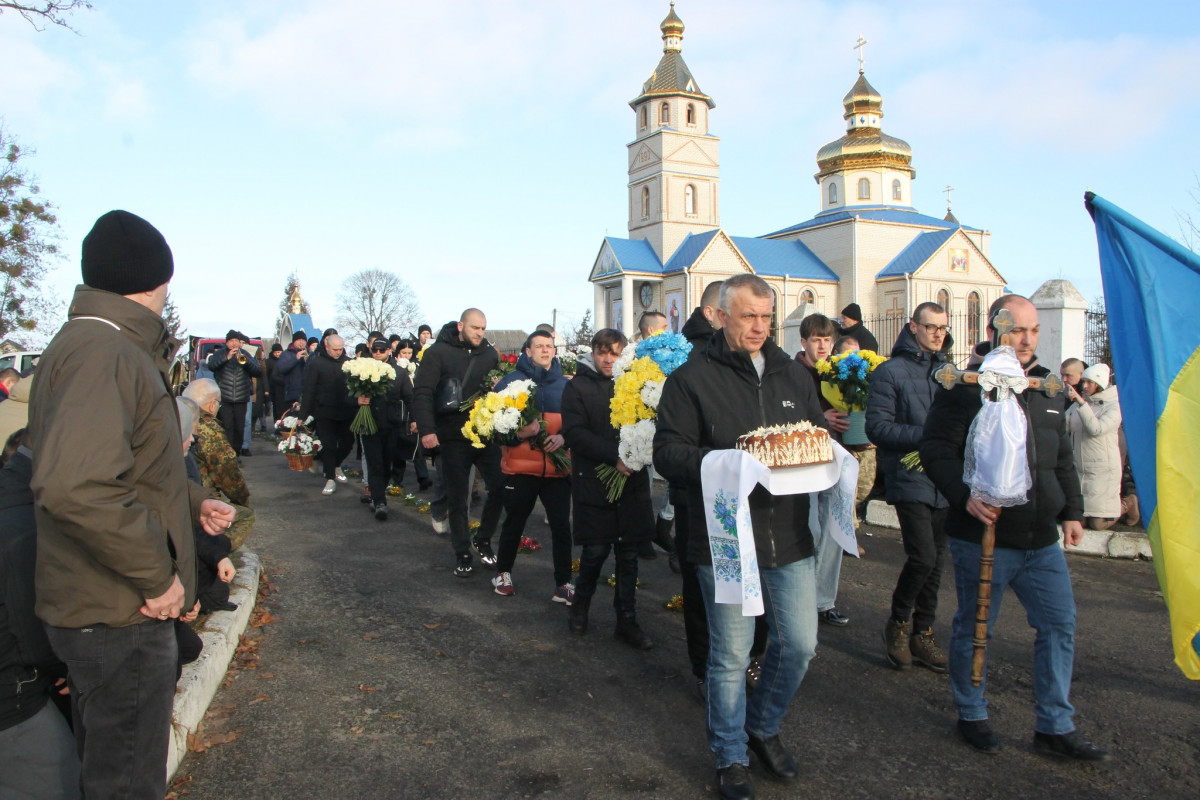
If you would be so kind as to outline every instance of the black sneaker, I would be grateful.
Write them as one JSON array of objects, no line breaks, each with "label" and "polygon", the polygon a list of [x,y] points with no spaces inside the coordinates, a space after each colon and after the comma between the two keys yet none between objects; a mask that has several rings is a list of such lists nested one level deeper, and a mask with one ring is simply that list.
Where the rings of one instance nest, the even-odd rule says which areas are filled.
[{"label": "black sneaker", "polygon": [[1000,749],[999,739],[987,720],[968,721],[959,719],[957,725],[958,731],[966,743],[976,750],[988,754],[998,753]]},{"label": "black sneaker", "polygon": [[1042,754],[1060,758],[1067,758],[1082,761],[1105,761],[1109,759],[1108,751],[1089,742],[1076,730],[1065,734],[1047,734],[1039,732],[1035,732],[1033,745],[1036,752]]},{"label": "black sneaker", "polygon": [[481,563],[490,566],[495,566],[497,562],[497,558],[491,547],[490,542],[482,542],[473,538],[472,543],[479,555]]},{"label": "black sneaker", "polygon": [[828,608],[830,609],[818,612],[818,618],[820,622],[834,626],[843,627],[849,624],[850,620],[835,608]]},{"label": "black sneaker", "polygon": [[457,556],[457,562],[454,573],[457,577],[464,578],[470,577],[472,573],[472,563],[473,559],[470,553],[464,553]]},{"label": "black sneaker", "polygon": [[383,502],[379,502],[374,507],[374,515],[377,521],[386,521],[388,517],[388,509],[387,504]]}]

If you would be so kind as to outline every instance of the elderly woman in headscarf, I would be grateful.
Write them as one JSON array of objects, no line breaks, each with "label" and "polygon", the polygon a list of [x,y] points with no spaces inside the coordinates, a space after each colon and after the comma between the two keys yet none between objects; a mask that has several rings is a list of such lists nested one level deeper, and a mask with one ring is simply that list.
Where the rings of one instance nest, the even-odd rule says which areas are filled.
[{"label": "elderly woman in headscarf", "polygon": [[1111,371],[1107,365],[1095,364],[1085,369],[1077,387],[1066,387],[1072,404],[1067,413],[1067,425],[1073,441],[1074,456],[1084,498],[1084,524],[1095,531],[1111,528],[1123,513],[1121,497],[1122,461],[1119,449],[1118,434],[1122,419],[1116,386],[1109,386]]}]

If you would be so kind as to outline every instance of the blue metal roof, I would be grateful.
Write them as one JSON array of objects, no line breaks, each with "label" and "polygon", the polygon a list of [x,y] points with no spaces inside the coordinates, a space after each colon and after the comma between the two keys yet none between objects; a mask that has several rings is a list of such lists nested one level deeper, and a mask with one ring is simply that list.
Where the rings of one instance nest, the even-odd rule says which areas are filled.
[{"label": "blue metal roof", "polygon": [[622,271],[629,272],[647,272],[662,273],[663,265],[649,243],[646,239],[625,239],[614,237],[605,237],[605,240],[611,248]]},{"label": "blue metal roof", "polygon": [[977,231],[981,229],[961,225],[912,211],[893,208],[877,207],[853,208],[822,212],[811,219],[765,235],[771,236],[804,230],[814,227],[857,217],[864,220],[898,223],[944,229],[956,229],[960,227],[966,230]]},{"label": "blue metal roof", "polygon": [[749,237],[730,237],[735,245],[747,259],[756,273],[761,275],[784,276],[814,280],[838,281],[838,276],[826,265],[804,244],[798,241],[783,241]]},{"label": "blue metal roof", "polygon": [[289,313],[291,325],[291,332],[293,335],[298,331],[304,331],[308,337],[319,336],[320,331],[315,326],[309,314],[301,314]]},{"label": "blue metal roof", "polygon": [[693,264],[720,230],[714,229],[700,234],[689,233],[671,257],[663,268],[663,272],[672,272],[682,270]]},{"label": "blue metal roof", "polygon": [[882,270],[876,275],[876,279],[902,276],[914,273],[919,268],[959,230],[956,228],[949,230],[927,232],[919,235]]}]

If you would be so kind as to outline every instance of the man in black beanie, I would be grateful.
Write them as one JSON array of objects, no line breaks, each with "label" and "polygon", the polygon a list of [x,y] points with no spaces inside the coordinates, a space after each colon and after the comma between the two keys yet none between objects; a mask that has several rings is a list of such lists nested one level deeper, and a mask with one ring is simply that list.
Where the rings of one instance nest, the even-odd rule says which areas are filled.
[{"label": "man in black beanie", "polygon": [[59,658],[71,668],[68,677],[76,738],[82,760],[80,785],[86,797],[163,798],[164,792],[178,653],[173,623],[196,605],[196,570],[193,522],[215,536],[232,524],[235,510],[186,478],[176,405],[168,390],[167,371],[180,344],[167,332],[162,315],[174,261],[164,238],[151,224],[127,211],[113,211],[99,218],[83,243],[82,274],[85,283],[75,289],[67,321],[44,351],[30,399],[29,431],[33,456],[32,486],[37,524],[36,611]]},{"label": "man in black beanie", "polygon": [[248,340],[245,334],[233,329],[227,332],[225,345],[216,347],[206,362],[221,390],[221,402],[217,417],[235,454],[249,456],[251,452],[244,441],[247,406],[252,396],[253,380],[262,376],[262,371],[257,358],[242,349]]},{"label": "man in black beanie", "polygon": [[860,307],[857,303],[851,303],[843,309],[841,313],[839,338],[851,337],[857,341],[860,349],[872,351],[878,353],[878,342],[871,332],[862,324],[862,313]]}]

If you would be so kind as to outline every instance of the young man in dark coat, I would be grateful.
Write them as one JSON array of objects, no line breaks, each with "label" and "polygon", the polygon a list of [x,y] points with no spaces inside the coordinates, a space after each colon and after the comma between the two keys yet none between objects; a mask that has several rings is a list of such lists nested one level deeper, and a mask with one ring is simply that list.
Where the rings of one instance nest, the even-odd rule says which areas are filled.
[{"label": "young man in dark coat", "polygon": [[892,597],[891,614],[883,632],[888,661],[897,669],[906,669],[914,662],[940,673],[946,671],[948,661],[933,637],[939,587],[947,548],[945,526],[948,504],[924,471],[905,467],[901,462],[906,455],[917,450],[937,388],[932,373],[946,362],[944,353],[951,345],[946,311],[937,303],[927,302],[916,307],[911,321],[901,332],[888,360],[872,371],[865,424],[869,438],[877,447],[880,467],[885,477],[887,502],[895,507],[900,523],[906,559]]},{"label": "young man in dark coat", "polygon": [[840,330],[839,337],[852,337],[858,342],[860,349],[869,350],[878,353],[879,346],[876,337],[863,325],[861,307],[856,303],[850,303],[841,311]]},{"label": "young man in dark coat", "polygon": [[759,686],[747,702],[745,675],[755,628],[755,618],[743,616],[741,605],[718,603],[701,486],[701,462],[709,451],[733,448],[738,437],[762,426],[807,422],[824,427],[825,423],[811,378],[770,339],[775,292],[758,276],[741,274],[724,281],[719,308],[721,335],[714,335],[705,351],[671,373],[663,387],[654,442],[654,467],[670,480],[687,486],[690,524],[689,558],[696,564],[708,618],[710,644],[707,671],[708,743],[715,757],[721,797],[753,798],[747,746],[773,776],[790,781],[798,775],[795,763],[778,736],[780,724],[815,652],[817,623],[812,532],[809,528],[808,494],[773,496],[760,486],[748,497],[769,634]]},{"label": "young man in dark coat", "polygon": [[[1077,544],[1082,538],[1082,496],[1061,400],[1031,389],[1015,394],[1027,423],[1026,455],[1033,483],[1027,503],[997,511],[975,495],[964,481],[964,450],[971,424],[982,407],[980,387],[965,384],[937,393],[926,422],[919,454],[926,473],[951,505],[946,527],[954,566],[958,608],[953,620],[948,666],[961,735],[970,746],[987,754],[999,751],[999,740],[988,720],[986,685],[972,686],[972,643],[980,569],[981,543],[984,526],[995,523],[995,547],[988,629],[989,640],[1007,587],[1011,587],[1035,630],[1033,685],[1035,700],[1034,750],[1048,755],[1087,761],[1105,760],[1109,753],[1089,742],[1075,730],[1069,695],[1072,672],[1076,611],[1069,572],[1058,536],[1059,521],[1067,544]],[[1039,335],[1038,311],[1028,299],[1015,295],[1004,295],[989,308],[988,335],[995,337],[992,321],[1001,307],[1010,310],[1015,325],[1008,338],[1027,376],[1043,378],[1051,373],[1037,363],[1036,351]]]},{"label": "young man in dark coat", "polygon": [[[613,367],[627,343],[625,336],[615,329],[602,329],[592,337],[592,353],[579,359],[576,374],[562,394],[563,435],[572,454],[572,491],[575,543],[583,547],[579,574],[575,587],[575,599],[568,618],[568,628],[579,636],[587,631],[589,609],[601,571],[610,551],[614,552],[617,584],[613,600],[618,619],[614,636],[638,650],[650,649],[654,643],[636,622],[636,587],[638,576],[638,545],[652,539],[655,525],[648,471],[646,467],[634,472],[621,461],[618,452],[619,432],[611,423],[610,402],[614,394]],[[608,502],[606,486],[595,471],[601,465],[613,466],[628,478],[617,502]]]},{"label": "young man in dark coat", "polygon": [[276,419],[282,419],[302,397],[304,386],[304,370],[310,358],[310,353],[304,330],[294,332],[290,346],[280,355],[276,370],[276,374],[281,382],[281,387],[276,391],[275,400],[278,407],[275,412]]},{"label": "young man in dark coat", "polygon": [[298,417],[302,420],[315,417],[317,435],[322,445],[320,456],[326,481],[322,494],[333,495],[337,483],[347,483],[341,465],[354,446],[354,438],[350,431],[350,424],[356,409],[355,400],[349,396],[346,384],[346,375],[341,367],[348,359],[344,352],[344,340],[335,333],[325,339],[323,349],[319,349],[317,355],[311,356],[305,368],[304,389]]},{"label": "young man in dark coat", "polygon": [[[431,509],[434,531],[443,533],[448,515],[452,548],[456,557],[455,576],[466,578],[472,574],[472,543],[486,566],[495,566],[496,558],[490,543],[502,512],[500,456],[499,446],[492,444],[476,449],[460,430],[469,417],[469,410],[461,410],[461,403],[477,393],[490,390],[483,382],[498,363],[498,353],[486,339],[486,317],[480,309],[470,308],[463,312],[458,322],[447,323],[441,330],[434,344],[424,351],[415,378],[413,409],[422,445],[428,453],[440,447],[439,469],[442,475],[446,501],[445,512],[435,506]],[[473,543],[468,528],[468,508],[471,490],[469,483],[472,466],[478,468],[484,479],[488,493],[481,516],[480,527]]]}]

